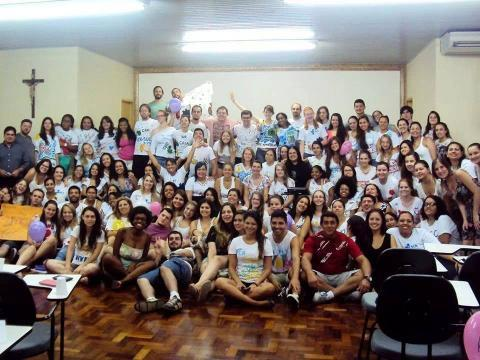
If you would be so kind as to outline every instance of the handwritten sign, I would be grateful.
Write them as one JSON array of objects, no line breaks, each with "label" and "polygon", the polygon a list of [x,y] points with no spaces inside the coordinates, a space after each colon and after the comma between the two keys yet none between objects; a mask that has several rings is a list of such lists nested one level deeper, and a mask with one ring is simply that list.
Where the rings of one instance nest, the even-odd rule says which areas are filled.
[{"label": "handwritten sign", "polygon": [[25,241],[27,238],[28,226],[32,219],[36,215],[41,215],[42,211],[41,207],[22,206],[20,205],[2,204],[0,220],[0,239],[2,240]]}]

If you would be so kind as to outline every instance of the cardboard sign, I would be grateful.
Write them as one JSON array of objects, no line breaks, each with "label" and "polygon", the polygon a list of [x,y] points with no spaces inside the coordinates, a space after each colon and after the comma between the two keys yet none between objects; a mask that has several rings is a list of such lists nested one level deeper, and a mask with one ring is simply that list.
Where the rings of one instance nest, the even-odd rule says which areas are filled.
[{"label": "cardboard sign", "polygon": [[2,204],[1,208],[0,225],[0,240],[26,241],[27,239],[28,227],[33,217],[36,215],[40,216],[42,212],[42,207],[36,207],[7,204]]}]

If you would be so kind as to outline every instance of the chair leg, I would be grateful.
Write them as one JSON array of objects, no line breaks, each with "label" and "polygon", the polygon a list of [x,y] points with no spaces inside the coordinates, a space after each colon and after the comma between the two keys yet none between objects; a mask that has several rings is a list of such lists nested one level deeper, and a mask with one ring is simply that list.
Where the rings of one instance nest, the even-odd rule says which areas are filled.
[{"label": "chair leg", "polygon": [[48,359],[50,360],[54,360],[55,346],[55,314],[53,311],[51,318],[50,340],[50,344],[48,352]]},{"label": "chair leg", "polygon": [[362,357],[363,343],[364,345],[366,331],[368,326],[369,315],[370,315],[368,311],[366,311],[364,323],[361,337],[360,341],[359,348],[357,356],[357,359],[360,360]]},{"label": "chair leg", "polygon": [[371,358],[370,357],[371,347],[371,341],[376,324],[376,322],[375,320],[369,330],[369,339],[367,345],[367,359]]}]

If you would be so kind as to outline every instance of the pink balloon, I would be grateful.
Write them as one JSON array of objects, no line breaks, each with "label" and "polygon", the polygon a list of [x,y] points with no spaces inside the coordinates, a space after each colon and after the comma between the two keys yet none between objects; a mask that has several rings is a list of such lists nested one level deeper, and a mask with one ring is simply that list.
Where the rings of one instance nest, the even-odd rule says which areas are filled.
[{"label": "pink balloon", "polygon": [[352,143],[348,140],[342,144],[340,151],[340,155],[344,156],[352,151]]},{"label": "pink balloon", "polygon": [[180,100],[176,98],[172,98],[169,102],[169,110],[170,108],[171,112],[176,113],[180,111],[181,107],[181,102]]},{"label": "pink balloon", "polygon": [[158,202],[152,202],[150,205],[150,210],[151,210],[153,215],[158,216],[160,213],[162,209],[162,207],[160,203]]},{"label": "pink balloon", "polygon": [[37,243],[39,243],[43,241],[47,230],[45,225],[43,222],[36,220],[31,223],[29,227],[29,234],[31,239]]},{"label": "pink balloon", "polygon": [[476,312],[470,317],[465,326],[463,339],[464,341],[464,346],[469,360],[480,360],[480,312]]}]

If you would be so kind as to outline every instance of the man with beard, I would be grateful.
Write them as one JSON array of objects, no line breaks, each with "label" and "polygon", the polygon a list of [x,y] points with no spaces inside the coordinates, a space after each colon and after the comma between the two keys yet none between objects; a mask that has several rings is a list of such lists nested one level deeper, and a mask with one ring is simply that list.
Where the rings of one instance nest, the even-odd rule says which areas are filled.
[{"label": "man with beard", "polygon": [[154,120],[155,119],[157,118],[157,114],[159,110],[165,110],[168,105],[166,101],[163,98],[164,92],[162,87],[157,85],[158,86],[155,86],[153,90],[154,100],[148,104],[150,106],[151,112],[151,116]]},{"label": "man with beard", "polygon": [[25,150],[27,152],[30,163],[29,168],[35,166],[35,146],[31,137],[30,134],[32,127],[32,121],[29,119],[23,119],[21,122],[20,133],[17,133],[16,142],[20,144]]}]

